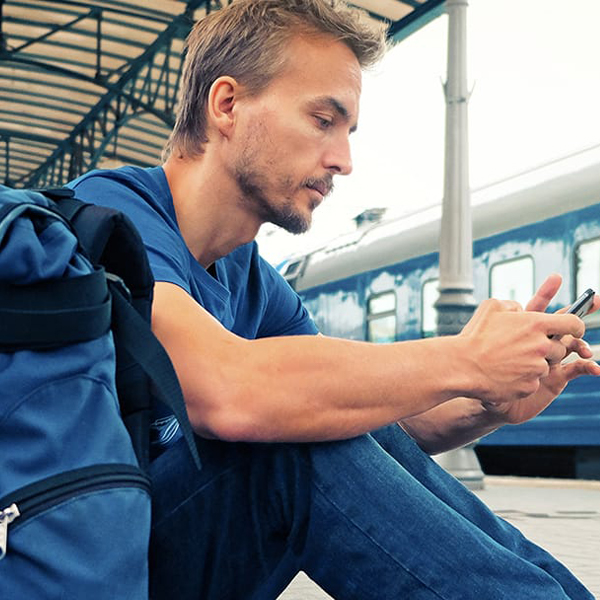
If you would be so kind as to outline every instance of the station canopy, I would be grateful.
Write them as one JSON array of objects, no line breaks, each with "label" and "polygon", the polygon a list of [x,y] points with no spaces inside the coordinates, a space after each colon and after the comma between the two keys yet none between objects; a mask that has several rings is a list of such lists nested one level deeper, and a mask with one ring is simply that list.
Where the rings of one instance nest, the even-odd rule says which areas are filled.
[{"label": "station canopy", "polygon": [[[159,164],[162,148],[174,122],[174,111],[180,79],[181,58],[185,37],[196,20],[229,2],[214,0],[0,0],[0,182],[13,187],[58,186],[95,167],[129,164],[152,166]],[[402,39],[440,14],[443,9],[443,0],[358,0],[350,3],[362,8],[374,19],[389,23],[388,36],[396,41]]]}]

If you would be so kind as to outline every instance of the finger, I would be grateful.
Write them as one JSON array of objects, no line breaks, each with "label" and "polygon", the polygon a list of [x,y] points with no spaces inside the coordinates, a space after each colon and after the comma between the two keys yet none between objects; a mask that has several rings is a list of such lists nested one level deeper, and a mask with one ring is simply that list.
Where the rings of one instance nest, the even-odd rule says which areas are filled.
[{"label": "finger", "polygon": [[570,335],[576,338],[581,338],[585,332],[585,326],[582,320],[572,314],[566,314],[544,314],[539,316],[543,318],[542,324],[548,336],[555,336],[560,338],[566,335]]},{"label": "finger", "polygon": [[[547,362],[551,365],[557,364],[562,362],[569,353],[569,351],[564,343],[559,338],[555,338],[545,356]],[[564,336],[563,340],[564,339],[576,340],[571,336]]]},{"label": "finger", "polygon": [[571,336],[564,336],[561,340],[567,350],[568,354],[574,353],[581,357],[581,358],[588,359],[593,356],[593,352],[590,347],[588,343],[584,340],[580,338],[575,338]]},{"label": "finger", "polygon": [[535,294],[526,306],[526,310],[541,312],[545,311],[558,291],[562,282],[562,277],[558,274],[555,273],[548,276],[546,279],[538,289]]},{"label": "finger", "polygon": [[[581,338],[576,338],[569,335],[552,338],[559,342],[563,346],[565,354],[564,355],[560,362],[571,355],[575,354],[584,359],[592,358],[593,352],[587,342]],[[559,355],[559,350],[553,349],[547,353],[546,359],[550,362],[555,362],[555,358]],[[576,356],[569,359],[572,360],[576,360]]]},{"label": "finger", "polygon": [[590,314],[600,309],[600,296],[597,294],[595,294],[593,302],[587,314]]},{"label": "finger", "polygon": [[583,375],[600,376],[600,365],[594,361],[586,360],[578,360],[568,364],[563,367],[563,374],[568,382],[578,377]]}]

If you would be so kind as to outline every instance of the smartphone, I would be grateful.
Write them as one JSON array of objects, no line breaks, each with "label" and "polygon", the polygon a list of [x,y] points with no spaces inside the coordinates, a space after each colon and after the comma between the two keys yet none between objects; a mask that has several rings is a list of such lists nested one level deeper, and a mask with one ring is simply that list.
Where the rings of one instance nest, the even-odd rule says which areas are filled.
[{"label": "smartphone", "polygon": [[570,314],[574,314],[581,318],[586,315],[590,308],[592,304],[594,297],[595,293],[593,289],[588,289],[581,294],[569,308],[566,313]]}]

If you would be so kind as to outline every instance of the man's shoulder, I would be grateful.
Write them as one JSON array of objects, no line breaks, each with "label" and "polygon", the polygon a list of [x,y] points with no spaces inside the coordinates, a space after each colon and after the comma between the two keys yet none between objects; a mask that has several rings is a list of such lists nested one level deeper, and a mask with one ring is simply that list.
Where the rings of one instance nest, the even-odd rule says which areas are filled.
[{"label": "man's shoulder", "polygon": [[67,186],[76,189],[80,189],[89,185],[93,185],[95,189],[101,189],[104,187],[112,187],[112,184],[124,187],[142,194],[150,192],[154,195],[158,191],[165,191],[168,187],[164,173],[161,167],[145,168],[133,166],[124,166],[114,169],[95,169],[85,174],[70,182]]},{"label": "man's shoulder", "polygon": [[147,219],[154,214],[165,220],[171,222],[173,218],[172,200],[165,174],[161,167],[147,168],[128,166],[115,169],[97,169],[89,172],[70,182],[68,186],[74,190],[78,198],[85,201],[123,211],[135,222],[137,218],[145,215]]}]

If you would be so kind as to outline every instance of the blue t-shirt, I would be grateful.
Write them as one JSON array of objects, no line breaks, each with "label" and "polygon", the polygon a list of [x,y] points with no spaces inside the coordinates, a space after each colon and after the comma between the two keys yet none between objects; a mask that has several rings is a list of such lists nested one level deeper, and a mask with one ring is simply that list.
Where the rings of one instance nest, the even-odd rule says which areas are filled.
[{"label": "blue t-shirt", "polygon": [[276,270],[259,255],[256,241],[242,245],[215,263],[216,278],[208,273],[195,259],[188,249],[178,227],[171,193],[162,167],[144,169],[136,167],[123,167],[115,170],[95,170],[77,179],[68,186],[76,190],[77,197],[86,201],[120,210],[132,220],[142,236],[155,280],[176,284],[186,291],[228,330],[247,339],[278,336],[317,333],[317,329],[298,296]]},{"label": "blue t-shirt", "polygon": [[[186,291],[228,330],[247,339],[287,335],[316,334],[317,329],[298,296],[276,270],[260,256],[255,242],[242,245],[215,263],[215,277],[206,271],[195,259],[188,249],[178,227],[172,196],[162,167],[144,169],[136,167],[124,167],[114,170],[95,170],[69,183],[79,199],[119,210],[127,215],[137,228],[144,242],[155,280],[176,284]],[[153,443],[158,452],[180,437],[179,426],[172,415],[166,415],[157,407],[153,426]]]}]

